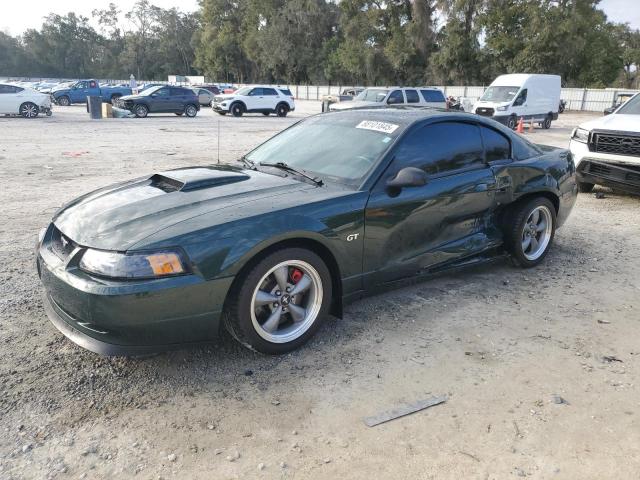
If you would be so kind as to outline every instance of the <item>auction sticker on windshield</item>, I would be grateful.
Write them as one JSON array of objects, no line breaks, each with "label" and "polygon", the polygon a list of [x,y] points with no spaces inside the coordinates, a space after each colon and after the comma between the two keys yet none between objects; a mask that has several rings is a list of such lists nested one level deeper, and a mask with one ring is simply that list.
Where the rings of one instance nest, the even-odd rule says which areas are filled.
[{"label": "auction sticker on windshield", "polygon": [[392,133],[400,126],[398,125],[385,122],[365,120],[359,123],[356,128],[376,131],[384,133]]}]

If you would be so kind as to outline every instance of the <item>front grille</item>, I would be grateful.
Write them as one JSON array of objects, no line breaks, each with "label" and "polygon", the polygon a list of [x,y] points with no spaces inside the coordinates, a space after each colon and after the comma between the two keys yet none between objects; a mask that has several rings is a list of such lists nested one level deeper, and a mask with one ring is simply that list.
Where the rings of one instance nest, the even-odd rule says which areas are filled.
[{"label": "front grille", "polygon": [[590,150],[594,152],[632,156],[640,156],[640,137],[617,134],[599,133],[595,132],[592,136],[589,146]]},{"label": "front grille", "polygon": [[608,167],[602,164],[596,163],[590,163],[589,165],[588,172],[595,175],[607,175],[611,174],[611,168]]},{"label": "front grille", "polygon": [[53,228],[50,246],[51,251],[58,257],[63,260],[66,260],[75,248],[77,244],[63,234],[59,229],[54,226]]},{"label": "front grille", "polygon": [[482,116],[486,116],[490,117],[494,115],[494,109],[492,108],[480,107],[478,108],[477,108],[475,113]]}]

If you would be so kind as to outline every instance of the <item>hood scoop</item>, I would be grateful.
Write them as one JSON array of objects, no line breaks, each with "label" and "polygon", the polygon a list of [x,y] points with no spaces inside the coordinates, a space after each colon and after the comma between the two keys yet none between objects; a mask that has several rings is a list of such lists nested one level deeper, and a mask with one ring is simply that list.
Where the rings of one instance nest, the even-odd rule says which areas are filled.
[{"label": "hood scoop", "polygon": [[239,169],[232,167],[222,167],[206,167],[188,168],[165,171],[152,175],[149,179],[150,185],[159,189],[167,193],[178,191],[193,191],[243,181],[251,178]]}]

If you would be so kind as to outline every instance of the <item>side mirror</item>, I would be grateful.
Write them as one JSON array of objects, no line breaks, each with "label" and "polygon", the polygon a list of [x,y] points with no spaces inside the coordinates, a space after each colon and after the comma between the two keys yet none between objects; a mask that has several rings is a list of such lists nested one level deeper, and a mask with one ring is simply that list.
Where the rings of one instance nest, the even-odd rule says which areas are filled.
[{"label": "side mirror", "polygon": [[428,182],[428,175],[422,170],[415,167],[405,167],[399,171],[393,179],[388,180],[386,184],[388,188],[397,189],[408,187],[417,187],[426,185]]}]

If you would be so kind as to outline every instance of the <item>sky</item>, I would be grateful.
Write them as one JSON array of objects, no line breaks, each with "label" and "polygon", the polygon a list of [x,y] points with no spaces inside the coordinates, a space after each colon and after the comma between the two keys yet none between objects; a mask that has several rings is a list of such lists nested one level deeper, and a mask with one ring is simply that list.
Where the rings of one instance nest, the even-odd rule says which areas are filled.
[{"label": "sky", "polygon": [[[123,12],[128,11],[136,0],[25,0],[0,0],[3,4],[0,19],[0,30],[13,35],[18,35],[28,28],[39,28],[42,23],[44,16],[51,12],[65,14],[71,11],[91,18],[91,10],[98,8],[106,8],[111,1],[117,5]],[[628,22],[634,28],[640,28],[640,0],[602,0],[600,6],[611,20],[617,22]],[[151,0],[151,3],[163,8],[176,7],[184,11],[195,11],[198,7],[198,0]]]}]

